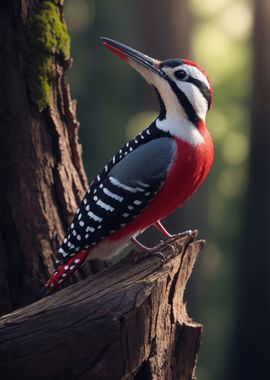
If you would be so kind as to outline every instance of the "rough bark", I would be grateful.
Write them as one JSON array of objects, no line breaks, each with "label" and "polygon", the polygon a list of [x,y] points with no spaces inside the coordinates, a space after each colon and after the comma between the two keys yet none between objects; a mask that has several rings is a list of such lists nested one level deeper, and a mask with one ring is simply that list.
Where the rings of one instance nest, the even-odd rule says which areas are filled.
[{"label": "rough bark", "polygon": [[162,265],[159,257],[143,258],[134,252],[109,269],[31,305],[0,318],[0,373],[5,380],[28,379],[28,380],[71,379],[111,380],[128,379],[158,380],[165,379],[189,380],[193,378],[200,341],[202,326],[194,322],[188,317],[183,299],[185,287],[198,254],[205,242],[194,240],[195,232],[192,237],[186,236],[164,246],[165,261]]},{"label": "rough bark", "polygon": [[[69,64],[69,60],[62,57],[59,53],[52,50],[50,60],[52,65],[51,82],[52,90],[49,103],[41,113],[36,104],[29,80],[32,70],[38,70],[38,67],[30,67],[35,53],[33,46],[36,33],[31,33],[31,25],[39,0],[1,0],[0,11],[0,129],[0,181],[0,314],[30,302],[35,298],[40,287],[53,268],[52,254],[56,252],[65,230],[76,208],[86,189],[87,183],[81,157],[81,148],[78,142],[78,124],[75,114],[75,103],[71,100],[69,87],[64,74]],[[46,1],[57,7],[62,23],[62,1]],[[31,54],[27,53],[31,42]]]}]

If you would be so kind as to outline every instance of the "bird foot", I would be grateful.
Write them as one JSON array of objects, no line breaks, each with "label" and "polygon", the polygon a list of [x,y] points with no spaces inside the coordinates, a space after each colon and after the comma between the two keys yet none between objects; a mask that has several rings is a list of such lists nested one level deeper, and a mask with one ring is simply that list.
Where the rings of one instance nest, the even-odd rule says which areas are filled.
[{"label": "bird foot", "polygon": [[147,259],[151,257],[158,257],[160,260],[160,264],[163,265],[165,261],[165,257],[163,253],[159,251],[147,252],[147,254],[141,251],[139,253],[137,250],[138,256],[137,254],[134,258],[134,263],[137,263],[143,260]]},{"label": "bird foot", "polygon": [[179,238],[181,238],[187,236],[188,236],[193,239],[197,236],[198,232],[197,230],[191,231],[193,230],[188,230],[180,233],[172,234],[166,241],[166,243],[169,243],[174,241]]},{"label": "bird foot", "polygon": [[175,253],[175,249],[174,248],[171,244],[167,244],[167,240],[165,243],[162,239],[159,244],[155,246],[150,248],[145,246],[139,242],[138,243],[137,239],[132,239],[132,241],[140,251],[141,252],[146,253],[146,255],[140,255],[142,256],[136,258],[136,262],[137,262],[150,257],[159,257],[161,260],[162,265],[165,261],[165,257],[164,254],[160,251],[164,246],[166,243],[166,246],[169,245],[173,251],[173,253]]}]

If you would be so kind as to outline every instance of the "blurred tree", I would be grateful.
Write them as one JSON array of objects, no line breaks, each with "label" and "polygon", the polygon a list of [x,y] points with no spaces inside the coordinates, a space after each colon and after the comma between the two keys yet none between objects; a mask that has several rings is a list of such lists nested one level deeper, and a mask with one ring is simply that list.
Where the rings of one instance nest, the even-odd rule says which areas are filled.
[{"label": "blurred tree", "polygon": [[1,164],[0,169],[1,184],[0,193],[0,312],[3,313],[32,301],[37,295],[41,285],[53,268],[52,256],[59,246],[60,241],[74,211],[86,188],[86,178],[81,159],[81,150],[78,141],[78,123],[75,117],[75,108],[70,96],[69,87],[66,83],[64,74],[69,65],[69,38],[63,19],[61,0],[38,1],[34,0],[2,0],[0,4],[0,118],[1,122],[0,139]]},{"label": "blurred tree", "polygon": [[244,223],[242,248],[238,257],[238,263],[236,287],[236,315],[233,344],[231,348],[231,358],[226,379],[264,379],[269,378],[269,367],[268,363],[270,330],[270,259],[268,238],[270,234],[270,132],[269,124],[270,114],[269,102],[270,94],[270,6],[269,0],[254,0],[253,59],[253,81],[251,101],[251,125],[249,171]]},{"label": "blurred tree", "polygon": [[[166,59],[176,57],[182,58],[186,57],[190,57],[191,51],[191,37],[192,19],[188,0],[170,0],[158,3],[154,0],[145,1],[140,0],[136,2],[136,7],[138,26],[137,38],[140,42],[140,49],[146,53],[158,59]],[[137,81],[139,84],[137,91],[139,95],[139,108],[147,108],[151,110],[157,109],[154,95],[149,96],[152,90],[141,81]]]}]

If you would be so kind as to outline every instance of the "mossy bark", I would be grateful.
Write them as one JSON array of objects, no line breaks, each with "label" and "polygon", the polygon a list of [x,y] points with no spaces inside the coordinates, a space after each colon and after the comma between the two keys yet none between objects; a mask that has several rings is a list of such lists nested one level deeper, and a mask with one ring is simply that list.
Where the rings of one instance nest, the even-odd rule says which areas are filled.
[{"label": "mossy bark", "polygon": [[28,40],[24,55],[25,57],[28,73],[27,78],[33,103],[37,106],[40,111],[44,110],[50,103],[51,99],[53,82],[55,75],[53,60],[55,56],[59,61],[63,61],[69,62],[70,54],[70,38],[68,34],[65,22],[62,16],[62,6],[58,0],[40,0],[33,3],[30,9],[28,33]]},{"label": "mossy bark", "polygon": [[[78,142],[78,124],[75,114],[75,103],[71,100],[69,88],[65,78],[65,72],[68,66],[69,40],[63,20],[61,1],[21,0],[2,0],[0,7],[0,126],[0,150],[1,154],[0,175],[1,180],[0,191],[0,312],[3,313],[33,301],[54,265],[53,256],[57,249],[64,232],[75,210],[87,187],[87,181],[81,158],[81,148]],[[50,17],[45,17],[50,9]],[[42,68],[48,66],[44,73]]]}]

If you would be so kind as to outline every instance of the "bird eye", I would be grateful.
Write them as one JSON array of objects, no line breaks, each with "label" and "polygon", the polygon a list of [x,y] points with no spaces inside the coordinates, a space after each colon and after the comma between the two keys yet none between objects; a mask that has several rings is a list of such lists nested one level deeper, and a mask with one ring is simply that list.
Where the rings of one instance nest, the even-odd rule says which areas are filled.
[{"label": "bird eye", "polygon": [[188,75],[189,74],[185,71],[181,69],[182,70],[178,70],[174,72],[175,77],[179,80],[183,80],[187,79]]}]

